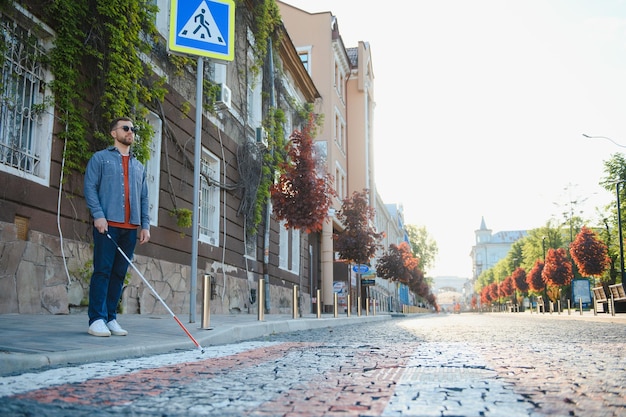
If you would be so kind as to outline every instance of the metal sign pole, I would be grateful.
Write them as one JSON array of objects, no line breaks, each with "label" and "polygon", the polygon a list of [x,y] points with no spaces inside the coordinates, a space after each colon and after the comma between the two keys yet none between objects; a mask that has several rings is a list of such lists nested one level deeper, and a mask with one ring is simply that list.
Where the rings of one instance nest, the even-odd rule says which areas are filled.
[{"label": "metal sign pole", "polygon": [[[183,55],[198,55],[196,95],[194,164],[194,186],[192,224],[192,242],[189,322],[196,322],[197,286],[197,268],[199,229],[199,202],[201,166],[201,158],[202,108],[204,64],[203,57],[215,58],[230,61],[234,61],[235,27],[235,2],[231,0],[197,0],[191,1],[171,0],[169,25],[168,50]],[[212,26],[210,31],[202,22],[211,22]]]},{"label": "metal sign pole", "polygon": [[202,57],[198,57],[197,71],[195,129],[194,168],[194,187],[193,204],[192,227],[192,248],[191,271],[190,296],[190,311],[189,322],[194,323],[196,319],[197,271],[198,246],[199,234],[199,199],[200,185],[201,163],[201,157],[202,109],[204,61]]}]

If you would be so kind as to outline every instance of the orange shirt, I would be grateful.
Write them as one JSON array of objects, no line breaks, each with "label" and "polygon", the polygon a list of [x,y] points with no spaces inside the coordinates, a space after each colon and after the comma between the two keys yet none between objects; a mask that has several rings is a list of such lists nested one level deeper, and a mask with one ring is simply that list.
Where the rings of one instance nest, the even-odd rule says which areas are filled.
[{"label": "orange shirt", "polygon": [[108,221],[108,224],[113,227],[123,228],[128,229],[135,229],[139,225],[134,225],[130,223],[130,199],[129,176],[129,165],[130,155],[122,155],[122,161],[124,180],[124,189],[125,203],[124,201],[125,209],[125,219],[124,223],[120,223],[111,221]]}]

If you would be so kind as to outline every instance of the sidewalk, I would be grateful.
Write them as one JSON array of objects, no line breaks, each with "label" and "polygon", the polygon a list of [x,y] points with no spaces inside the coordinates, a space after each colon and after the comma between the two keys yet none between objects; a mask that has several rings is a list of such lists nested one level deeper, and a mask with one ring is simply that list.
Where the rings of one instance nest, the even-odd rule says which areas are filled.
[{"label": "sidewalk", "polygon": [[[171,315],[146,315],[126,314],[118,315],[118,321],[129,332],[128,336],[95,337],[87,334],[88,319],[86,314],[55,315],[29,315],[7,314],[0,316],[0,376],[17,374],[50,366],[85,363],[128,358],[171,352],[177,350],[192,350],[198,348]],[[211,330],[201,329],[201,316],[197,317],[197,323],[189,323],[189,316],[176,316],[202,347],[239,342],[271,334],[384,320],[388,320],[393,316],[383,313],[347,317],[344,313],[336,318],[326,313],[320,318],[310,314],[294,320],[291,315],[265,314],[263,321],[259,321],[257,314],[211,315],[209,324]]]}]

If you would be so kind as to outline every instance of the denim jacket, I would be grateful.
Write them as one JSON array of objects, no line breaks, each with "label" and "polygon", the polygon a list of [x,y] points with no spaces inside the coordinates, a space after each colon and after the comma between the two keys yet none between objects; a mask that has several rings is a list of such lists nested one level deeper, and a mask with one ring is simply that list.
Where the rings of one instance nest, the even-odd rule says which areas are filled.
[{"label": "denim jacket", "polygon": [[[84,193],[87,205],[94,219],[105,218],[111,221],[123,223],[125,218],[124,180],[122,162],[122,155],[116,147],[110,146],[109,148],[96,152],[89,161],[86,170],[84,181]],[[129,161],[130,217],[130,223],[140,225],[142,229],[149,229],[150,225],[149,218],[149,204],[146,172],[143,165],[131,154]]]}]

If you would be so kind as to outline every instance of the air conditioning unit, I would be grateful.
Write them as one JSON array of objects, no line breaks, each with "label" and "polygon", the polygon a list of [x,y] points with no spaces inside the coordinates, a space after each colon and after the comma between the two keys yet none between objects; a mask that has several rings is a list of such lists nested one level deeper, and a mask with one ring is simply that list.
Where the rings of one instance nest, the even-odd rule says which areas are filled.
[{"label": "air conditioning unit", "polygon": [[262,145],[266,148],[268,147],[268,138],[265,129],[262,127],[257,127],[256,130],[256,143]]},{"label": "air conditioning unit", "polygon": [[221,108],[226,108],[230,109],[231,107],[231,91],[229,87],[227,85],[223,84],[219,84],[220,90],[218,95],[216,98],[216,105]]}]

